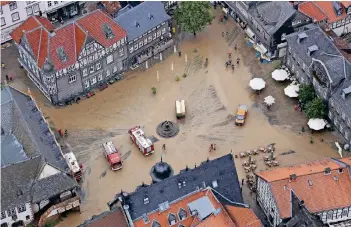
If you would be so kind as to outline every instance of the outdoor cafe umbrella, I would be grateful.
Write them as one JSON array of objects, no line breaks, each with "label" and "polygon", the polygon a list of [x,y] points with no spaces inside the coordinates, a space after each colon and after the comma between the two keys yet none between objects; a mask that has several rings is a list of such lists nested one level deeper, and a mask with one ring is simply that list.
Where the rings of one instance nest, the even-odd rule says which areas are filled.
[{"label": "outdoor cafe umbrella", "polygon": [[325,120],[324,119],[320,119],[314,118],[316,119],[310,119],[307,124],[308,124],[309,128],[313,130],[320,130],[324,129],[324,128],[326,125],[327,124]]},{"label": "outdoor cafe umbrella", "polygon": [[258,91],[263,89],[265,86],[266,82],[261,78],[255,78],[251,80],[250,81],[249,86],[254,90],[258,90]]},{"label": "outdoor cafe umbrella", "polygon": [[288,78],[288,74],[285,70],[281,69],[277,69],[273,71],[272,74],[272,78],[277,81],[283,81],[287,79]]},{"label": "outdoor cafe umbrella", "polygon": [[264,99],[264,103],[265,103],[269,106],[270,106],[275,103],[275,98],[274,97],[270,95],[270,96],[265,97]]},{"label": "outdoor cafe umbrella", "polygon": [[287,95],[289,97],[294,98],[298,97],[299,93],[298,95],[299,90],[299,86],[294,84],[291,84],[285,88],[284,91],[285,95]]}]

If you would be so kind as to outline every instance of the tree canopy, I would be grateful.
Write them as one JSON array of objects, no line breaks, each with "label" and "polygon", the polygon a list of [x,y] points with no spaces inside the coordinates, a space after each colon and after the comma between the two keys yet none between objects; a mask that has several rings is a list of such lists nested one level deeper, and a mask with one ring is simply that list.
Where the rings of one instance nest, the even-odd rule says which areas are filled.
[{"label": "tree canopy", "polygon": [[195,37],[197,33],[203,30],[205,26],[211,23],[214,18],[211,13],[211,6],[209,2],[199,1],[182,1],[180,4],[179,8],[176,10],[175,14],[175,18],[177,22],[185,31],[193,33]]},{"label": "tree canopy", "polygon": [[302,102],[302,103],[306,104],[310,102],[316,97],[315,92],[313,87],[309,85],[302,85],[299,92],[299,97]]},{"label": "tree canopy", "polygon": [[320,98],[314,98],[313,100],[306,105],[306,113],[309,119],[314,118],[318,118],[323,119],[325,116],[326,110],[326,106]]}]

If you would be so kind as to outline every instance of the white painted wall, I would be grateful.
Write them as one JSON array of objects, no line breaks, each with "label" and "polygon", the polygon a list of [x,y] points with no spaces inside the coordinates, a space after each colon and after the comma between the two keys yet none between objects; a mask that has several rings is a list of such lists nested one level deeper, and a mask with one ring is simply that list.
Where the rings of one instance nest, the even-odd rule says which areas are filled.
[{"label": "white painted wall", "polygon": [[341,34],[346,33],[350,33],[351,31],[351,23],[349,23],[345,25],[337,28],[332,29],[335,33],[337,36],[341,36]]},{"label": "white painted wall", "polygon": [[46,163],[43,169],[38,178],[38,180],[54,175],[58,173],[60,173],[60,171],[53,167],[47,164]]},{"label": "white painted wall", "polygon": [[316,214],[319,216],[320,216],[322,221],[330,226],[332,226],[332,223],[334,223],[351,220],[351,205],[350,207],[346,207],[341,209],[331,210],[326,211],[318,213]]},{"label": "white painted wall", "polygon": [[33,219],[33,214],[30,202],[25,204],[26,210],[26,211],[20,213],[18,212],[18,208],[15,208],[17,218],[15,222],[12,218],[12,216],[8,216],[8,211],[5,211],[7,217],[1,220],[1,225],[5,223],[7,223],[9,227],[10,226],[14,223],[21,220],[25,223],[23,224],[29,224]]}]

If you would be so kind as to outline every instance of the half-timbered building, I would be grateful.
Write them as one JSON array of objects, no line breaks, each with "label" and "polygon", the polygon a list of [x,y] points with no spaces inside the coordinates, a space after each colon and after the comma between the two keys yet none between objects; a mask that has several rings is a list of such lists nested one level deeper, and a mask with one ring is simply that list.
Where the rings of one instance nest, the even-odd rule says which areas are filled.
[{"label": "half-timbered building", "polygon": [[127,42],[126,34],[125,30],[116,23],[106,14],[100,10],[96,10],[79,19],[57,29],[45,18],[34,16],[31,17],[21,25],[11,34],[18,48],[20,56],[19,61],[22,66],[26,69],[28,76],[47,98],[54,104],[60,103],[71,100],[79,96],[104,83],[112,77],[125,71],[126,67],[127,50],[126,46]]}]

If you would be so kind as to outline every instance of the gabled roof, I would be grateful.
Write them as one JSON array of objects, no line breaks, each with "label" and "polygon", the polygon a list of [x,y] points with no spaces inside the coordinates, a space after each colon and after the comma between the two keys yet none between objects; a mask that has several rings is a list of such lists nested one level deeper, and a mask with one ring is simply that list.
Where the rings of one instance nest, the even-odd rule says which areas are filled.
[{"label": "gabled roof", "polygon": [[9,165],[13,163],[20,162],[28,159],[28,158],[22,146],[17,139],[13,134],[8,134],[10,135],[2,135],[1,138],[1,167],[3,167]]},{"label": "gabled roof", "polygon": [[171,18],[165,11],[163,2],[157,1],[146,1],[142,3],[127,11],[120,15],[119,14],[117,18],[113,19],[119,24],[126,30],[128,35],[128,39],[131,41],[153,28],[162,23],[171,19]]},{"label": "gabled roof", "polygon": [[273,34],[284,25],[286,21],[290,19],[295,13],[296,11],[288,2],[280,1],[267,1],[265,2],[259,2],[251,6],[248,11],[261,25],[265,29],[268,34]]},{"label": "gabled roof", "polygon": [[47,18],[36,16],[31,16],[24,22],[14,30],[11,34],[11,35],[13,39],[16,43],[20,43],[20,41],[24,33],[24,31],[27,32],[39,27],[43,26],[46,30],[51,31],[53,31],[55,28],[50,22]]},{"label": "gabled roof", "polygon": [[316,22],[318,22],[324,20],[328,18],[321,9],[314,4],[314,2],[304,2],[298,5],[298,10],[304,14],[310,17]]},{"label": "gabled roof", "polygon": [[341,1],[341,4],[346,8],[350,7],[351,5],[351,1]]},{"label": "gabled roof", "polygon": [[38,63],[39,68],[41,68],[45,62],[48,53],[47,52],[49,36],[49,32],[44,28],[42,27],[38,27],[24,34],[33,52],[34,59],[37,60],[37,65]]},{"label": "gabled roof", "polygon": [[[173,201],[194,191],[199,188],[216,185],[214,193],[221,202],[225,204],[229,203],[242,204],[243,200],[240,190],[240,186],[233,157],[231,154],[226,155],[211,161],[205,161],[199,166],[193,169],[187,169],[183,170],[178,174],[168,178],[160,182],[152,184],[148,186],[140,186],[133,192],[125,196],[125,203],[129,205],[129,210],[132,220],[139,218],[144,214],[152,211],[158,208],[161,203]],[[117,194],[114,200],[108,204],[113,207],[121,194]],[[148,203],[144,204],[144,199],[147,194]]]},{"label": "gabled roof", "polygon": [[[24,150],[28,158],[39,156],[37,155],[43,156],[48,163],[57,168],[64,171],[68,171],[69,169],[66,162],[63,158],[61,149],[55,144],[54,136],[50,132],[48,124],[44,120],[41,112],[37,110],[31,98],[27,95],[11,87],[6,86],[5,88],[8,92],[13,103],[13,105],[9,106],[2,105],[1,108],[12,114],[2,116],[2,121],[8,121],[10,131],[11,129],[16,137],[15,131],[21,130],[26,133],[28,140],[24,149]],[[16,130],[12,129],[16,126]]]},{"label": "gabled roof", "polygon": [[[339,17],[336,13],[333,5],[333,1],[315,1],[314,3],[328,18],[328,23],[330,23],[335,22],[344,18],[348,16],[345,11],[344,8],[340,7],[342,8],[342,13]],[[334,4],[340,4],[340,2],[334,2]]]},{"label": "gabled roof", "polygon": [[[306,208],[312,213],[320,212],[324,211],[337,209],[351,206],[351,183],[350,174],[346,168],[338,162],[332,159],[324,159],[315,161],[286,167],[277,168],[272,170],[263,171],[256,174],[259,177],[268,182],[269,185],[282,219],[291,217],[291,206],[290,202],[291,196],[291,191],[292,189],[299,199],[304,201]],[[330,168],[330,175],[324,172],[325,168]],[[295,179],[291,180],[289,176],[293,174],[297,175]]]},{"label": "gabled roof", "polygon": [[104,212],[98,215],[94,216],[89,220],[86,221],[82,224],[78,226],[80,227],[129,227],[129,226],[121,208],[117,207],[119,208],[113,210]]},{"label": "gabled roof", "polygon": [[[113,19],[106,14],[100,10],[96,10],[91,13],[76,21],[84,30],[98,42],[105,47],[108,47],[112,45],[122,39],[126,37],[127,35],[126,31],[116,23],[113,20]],[[103,25],[107,25],[111,30],[113,35],[113,37],[109,39],[106,36],[103,30]]]},{"label": "gabled roof", "polygon": [[1,206],[3,210],[5,210],[30,202],[39,202],[57,195],[65,191],[78,187],[77,182],[73,179],[66,175],[66,173],[60,172],[42,179],[38,179],[38,177],[46,163],[43,157],[37,156],[31,159],[11,165],[1,169]]}]

